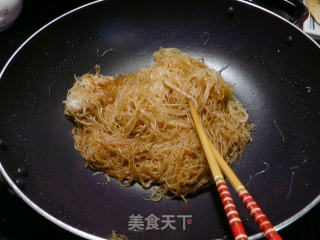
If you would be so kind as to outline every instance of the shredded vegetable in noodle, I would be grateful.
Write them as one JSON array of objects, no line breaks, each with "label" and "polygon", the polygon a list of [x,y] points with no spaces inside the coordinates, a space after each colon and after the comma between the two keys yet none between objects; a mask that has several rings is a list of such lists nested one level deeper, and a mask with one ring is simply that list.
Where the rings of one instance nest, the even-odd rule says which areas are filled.
[{"label": "shredded vegetable in noodle", "polygon": [[98,71],[94,74],[87,74],[77,77],[73,87],[69,90],[65,102],[65,114],[72,117],[76,125],[72,132],[75,140],[75,147],[86,160],[87,165],[94,170],[103,172],[129,185],[137,181],[145,188],[157,186],[151,200],[159,200],[166,195],[178,196],[182,197],[199,192],[213,183],[212,177],[200,142],[194,129],[188,105],[188,99],[192,99],[195,103],[200,116],[208,135],[227,161],[232,164],[243,151],[247,143],[251,140],[250,135],[253,126],[248,121],[248,115],[245,109],[232,94],[232,86],[223,80],[219,72],[208,68],[203,61],[199,61],[174,48],[165,48],[154,53],[155,64],[148,68],[141,69],[137,72],[113,77],[101,75]]}]

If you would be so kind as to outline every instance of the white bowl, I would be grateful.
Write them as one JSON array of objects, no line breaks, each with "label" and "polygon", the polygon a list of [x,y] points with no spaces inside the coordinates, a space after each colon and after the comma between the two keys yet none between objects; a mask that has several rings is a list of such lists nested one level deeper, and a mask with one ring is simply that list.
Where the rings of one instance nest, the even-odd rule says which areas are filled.
[{"label": "white bowl", "polygon": [[16,19],[19,15],[22,9],[23,4],[23,0],[0,0],[0,31],[3,31],[10,27],[11,25]]}]

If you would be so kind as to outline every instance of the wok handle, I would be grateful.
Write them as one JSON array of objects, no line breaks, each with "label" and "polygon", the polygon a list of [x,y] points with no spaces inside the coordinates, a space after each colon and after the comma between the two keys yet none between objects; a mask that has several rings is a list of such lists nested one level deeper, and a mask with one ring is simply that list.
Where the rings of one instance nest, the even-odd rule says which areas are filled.
[{"label": "wok handle", "polygon": [[308,11],[307,10],[306,6],[304,5],[302,1],[298,0],[254,0],[253,2],[260,6],[265,7],[278,14],[279,10],[286,13],[288,16],[289,14],[289,20],[299,26],[304,21],[307,16]]}]

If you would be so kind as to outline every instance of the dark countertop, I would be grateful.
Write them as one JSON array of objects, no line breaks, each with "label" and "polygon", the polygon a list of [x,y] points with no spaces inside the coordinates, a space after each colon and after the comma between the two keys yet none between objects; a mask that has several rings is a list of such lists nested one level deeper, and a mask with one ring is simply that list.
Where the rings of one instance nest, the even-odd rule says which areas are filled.
[{"label": "dark countertop", "polygon": [[[21,200],[17,197],[9,193],[6,185],[2,184],[0,187],[0,197],[1,201],[0,208],[0,240],[9,239],[73,239],[75,240],[79,238],[59,228],[32,210]],[[24,2],[24,7],[20,16],[11,28],[3,32],[0,32],[0,68],[1,70],[7,60],[19,45],[30,35],[46,23],[58,16],[76,7],[91,1],[88,0],[52,1],[29,0]],[[320,204],[315,207],[303,217],[281,231],[282,239],[306,239],[313,240],[320,239],[320,233],[319,229],[320,223]]]}]

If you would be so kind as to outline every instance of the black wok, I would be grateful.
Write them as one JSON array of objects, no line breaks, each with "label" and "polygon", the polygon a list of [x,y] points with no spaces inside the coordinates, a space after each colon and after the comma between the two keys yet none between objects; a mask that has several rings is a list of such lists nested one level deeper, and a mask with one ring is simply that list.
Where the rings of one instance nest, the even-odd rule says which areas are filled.
[{"label": "black wok", "polygon": [[[65,229],[87,238],[106,237],[113,229],[134,239],[213,239],[231,236],[215,189],[189,199],[187,206],[180,200],[164,200],[158,204],[142,199],[146,192],[138,186],[123,188],[114,180],[107,185],[99,184],[105,180],[102,176],[93,176],[91,171],[84,168],[83,158],[74,150],[71,129],[73,124],[64,117],[62,102],[73,82],[73,73],[78,75],[88,72],[96,64],[100,64],[103,74],[113,75],[135,71],[152,63],[152,53],[162,47],[177,47],[195,57],[204,57],[208,64],[217,69],[230,65],[222,74],[225,79],[233,84],[236,95],[248,110],[251,120],[256,124],[256,130],[253,134],[253,141],[233,168],[271,220],[280,229],[301,216],[319,201],[319,149],[319,90],[317,63],[320,56],[319,46],[291,24],[270,13],[246,3],[235,1],[198,1],[197,5],[172,1],[159,3],[116,1],[107,1],[93,4],[77,10],[46,26],[26,42],[14,55],[1,73],[0,86],[0,138],[6,143],[0,149],[1,171],[12,188],[33,208],[44,216]],[[160,218],[164,215],[174,215],[176,230],[169,229],[138,232],[128,231],[129,218],[132,214],[146,217],[152,214]],[[257,239],[259,231],[238,198],[233,195],[248,234]],[[176,215],[192,215],[192,221],[183,232],[182,221]],[[96,54],[98,48],[101,52],[109,48],[117,50],[101,57]],[[18,168],[27,168],[27,174],[19,173]]]}]

